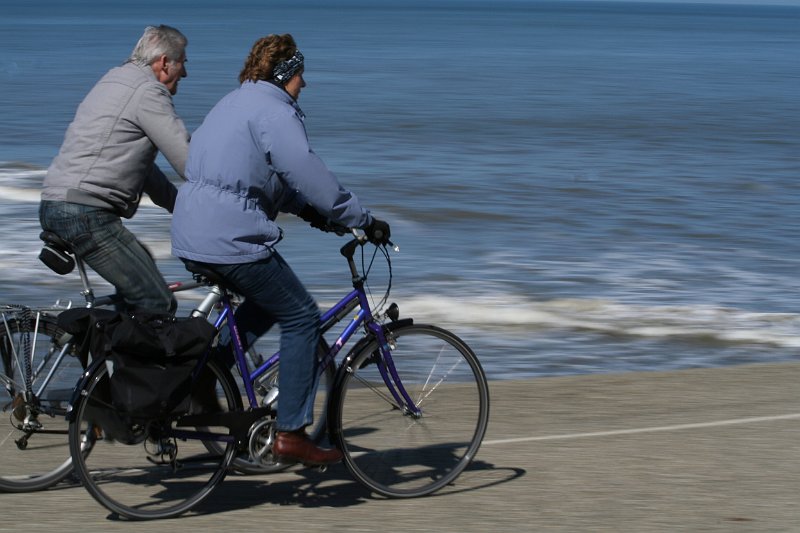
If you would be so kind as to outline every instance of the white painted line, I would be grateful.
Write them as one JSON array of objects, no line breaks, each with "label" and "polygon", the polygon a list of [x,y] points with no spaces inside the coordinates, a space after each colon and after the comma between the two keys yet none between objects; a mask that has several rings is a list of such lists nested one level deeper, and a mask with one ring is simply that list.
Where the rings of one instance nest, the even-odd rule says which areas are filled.
[{"label": "white painted line", "polygon": [[701,423],[684,424],[616,430],[594,432],[565,434],[490,440],[484,441],[482,445],[507,444],[512,443],[566,439],[599,437],[642,433],[664,431],[673,431],[733,425],[785,420],[800,419],[800,413],[791,414],[723,420]]}]

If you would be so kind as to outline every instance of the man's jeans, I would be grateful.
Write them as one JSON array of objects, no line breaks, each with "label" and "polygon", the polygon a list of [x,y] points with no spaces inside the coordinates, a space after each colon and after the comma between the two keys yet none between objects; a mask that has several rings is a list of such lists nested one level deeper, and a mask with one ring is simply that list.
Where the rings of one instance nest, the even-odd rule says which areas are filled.
[{"label": "man's jeans", "polygon": [[40,221],[43,229],[54,233],[70,244],[75,252],[96,272],[115,287],[117,292],[124,299],[126,310],[165,313],[174,313],[177,303],[149,252],[122,223],[119,216],[105,209],[66,202],[52,201],[42,201],[40,207]]},{"label": "man's jeans", "polygon": [[[238,332],[246,347],[276,323],[280,326],[280,357],[278,414],[276,428],[281,431],[293,431],[313,423],[313,408],[318,379],[318,364],[316,350],[319,340],[319,323],[320,315],[318,306],[289,266],[277,252],[273,251],[272,256],[264,260],[245,264],[208,265],[226,279],[236,292],[245,297],[245,301],[238,307],[235,316]],[[227,344],[223,338],[221,344]]]}]

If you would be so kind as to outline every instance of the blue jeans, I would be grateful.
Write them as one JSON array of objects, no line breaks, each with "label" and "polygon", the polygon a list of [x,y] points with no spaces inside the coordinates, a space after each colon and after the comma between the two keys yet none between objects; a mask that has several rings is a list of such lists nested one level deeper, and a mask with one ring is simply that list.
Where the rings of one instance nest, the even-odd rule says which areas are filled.
[{"label": "blue jeans", "polygon": [[[272,256],[264,260],[245,264],[207,265],[222,276],[245,300],[238,308],[235,315],[238,332],[246,348],[249,344],[262,335],[276,323],[280,326],[280,348],[279,395],[276,429],[282,431],[295,431],[313,423],[313,412],[314,398],[318,382],[318,363],[316,351],[319,340],[319,326],[320,314],[318,306],[289,266],[277,252],[273,251]],[[222,344],[227,343],[223,337]]]},{"label": "blue jeans", "polygon": [[158,269],[154,260],[147,250],[123,224],[119,216],[105,209],[66,202],[52,201],[41,201],[39,214],[42,228],[54,233],[71,245],[75,253],[82,257],[86,264],[115,287],[118,294],[123,298],[126,310],[165,313],[174,313],[177,303],[173,295],[167,288],[166,282]]}]

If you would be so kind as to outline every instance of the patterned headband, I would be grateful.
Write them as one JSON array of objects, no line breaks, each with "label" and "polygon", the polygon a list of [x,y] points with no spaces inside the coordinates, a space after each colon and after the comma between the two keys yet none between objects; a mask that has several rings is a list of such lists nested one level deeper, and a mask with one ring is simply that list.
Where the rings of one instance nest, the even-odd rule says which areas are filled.
[{"label": "patterned headband", "polygon": [[293,56],[287,60],[278,63],[273,70],[273,79],[277,82],[282,85],[289,81],[304,65],[304,55],[297,49]]}]

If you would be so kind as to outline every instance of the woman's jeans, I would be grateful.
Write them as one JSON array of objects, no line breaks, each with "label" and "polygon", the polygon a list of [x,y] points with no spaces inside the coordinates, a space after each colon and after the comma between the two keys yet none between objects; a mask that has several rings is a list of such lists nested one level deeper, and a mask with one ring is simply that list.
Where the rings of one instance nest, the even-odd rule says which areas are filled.
[{"label": "woman's jeans", "polygon": [[43,229],[54,233],[67,242],[80,257],[96,272],[115,287],[118,294],[124,299],[126,310],[165,313],[174,313],[178,303],[169,289],[154,260],[147,250],[122,223],[119,216],[105,209],[60,201],[42,201],[40,207],[40,221]]},{"label": "woman's jeans", "polygon": [[[320,313],[316,303],[289,266],[277,252],[273,251],[271,257],[260,261],[242,264],[208,265],[226,279],[236,292],[246,298],[234,314],[238,331],[246,350],[250,344],[276,323],[280,326],[280,347],[279,396],[276,429],[282,431],[291,431],[303,428],[313,422],[313,408],[318,379],[318,362],[316,351],[319,340],[319,327]],[[230,338],[224,337],[220,344],[226,345]]]}]

